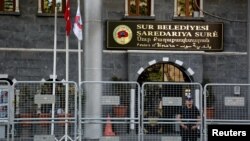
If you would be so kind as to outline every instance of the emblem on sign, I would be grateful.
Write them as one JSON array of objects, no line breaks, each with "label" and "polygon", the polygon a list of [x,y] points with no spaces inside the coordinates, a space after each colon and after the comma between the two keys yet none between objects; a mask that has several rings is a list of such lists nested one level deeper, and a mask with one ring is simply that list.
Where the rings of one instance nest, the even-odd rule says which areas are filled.
[{"label": "emblem on sign", "polygon": [[116,27],[113,32],[113,37],[116,42],[121,45],[123,45],[127,44],[131,41],[132,37],[132,30],[126,25],[120,25]]}]

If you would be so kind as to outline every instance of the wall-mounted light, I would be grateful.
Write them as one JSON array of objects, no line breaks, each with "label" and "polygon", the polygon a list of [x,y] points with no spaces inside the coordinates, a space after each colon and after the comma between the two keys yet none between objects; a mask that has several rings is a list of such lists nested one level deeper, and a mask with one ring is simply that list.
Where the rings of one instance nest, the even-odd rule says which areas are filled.
[{"label": "wall-mounted light", "polygon": [[240,95],[240,86],[234,86],[234,94],[236,95]]}]

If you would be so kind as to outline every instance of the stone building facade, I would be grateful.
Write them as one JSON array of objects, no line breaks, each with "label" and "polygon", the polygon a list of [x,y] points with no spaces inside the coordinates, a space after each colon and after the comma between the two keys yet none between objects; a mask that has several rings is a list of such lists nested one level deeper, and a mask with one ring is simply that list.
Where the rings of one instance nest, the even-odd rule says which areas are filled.
[{"label": "stone building facade", "polygon": [[[209,79],[211,82],[230,83],[244,83],[248,82],[248,57],[247,53],[248,49],[247,40],[247,20],[248,14],[247,0],[243,0],[239,1],[235,0],[223,0],[203,1],[204,16],[201,22],[221,22],[224,24],[223,29],[223,50],[219,52],[189,51],[149,50],[122,50],[106,49],[106,42],[107,38],[106,31],[106,21],[113,20],[125,21],[128,20],[136,21],[138,19],[128,19],[124,17],[125,13],[125,0],[114,1],[112,0],[104,0],[100,8],[102,11],[102,26],[103,30],[99,34],[103,35],[103,39],[97,39],[103,41],[102,60],[102,80],[110,80],[114,75],[124,80],[137,81],[140,69],[150,67],[150,61],[160,62],[165,57],[169,58],[170,62],[182,61],[183,65],[184,71],[188,71],[190,67],[192,71],[193,82],[201,82],[205,79]],[[54,19],[53,15],[44,15],[38,14],[38,1],[34,0],[23,0],[19,1],[19,12],[8,14],[0,11],[0,62],[0,74],[7,74],[18,80],[40,80],[43,78],[48,79],[53,72],[53,57],[54,35]],[[188,20],[174,19],[174,0],[154,0],[154,17],[150,19],[139,19],[149,21],[179,22]],[[57,38],[58,51],[57,56],[57,73],[58,79],[65,79],[65,21],[62,14],[59,14],[57,27],[58,31]],[[69,80],[78,81],[77,39],[72,31],[69,40],[70,55],[69,58]],[[73,22],[76,11],[77,1],[71,1],[71,21]],[[84,16],[84,1],[81,1],[81,9],[83,17],[83,24],[85,23]],[[86,46],[82,44],[83,51],[82,54],[84,56]],[[82,71],[84,71],[84,57],[82,58]],[[196,23],[201,21],[192,21]],[[84,75],[81,79],[84,80]]]}]

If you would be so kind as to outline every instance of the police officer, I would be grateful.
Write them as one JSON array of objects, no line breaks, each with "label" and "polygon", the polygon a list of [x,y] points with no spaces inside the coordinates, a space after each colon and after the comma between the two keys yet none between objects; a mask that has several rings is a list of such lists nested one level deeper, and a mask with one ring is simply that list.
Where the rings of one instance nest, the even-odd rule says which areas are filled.
[{"label": "police officer", "polygon": [[185,104],[181,109],[177,115],[177,119],[181,122],[180,127],[180,133],[182,137],[182,141],[197,141],[197,139],[199,135],[198,130],[199,124],[199,120],[196,119],[200,119],[200,115],[199,111],[196,106],[195,107],[193,103],[193,99],[190,95],[185,97]]}]

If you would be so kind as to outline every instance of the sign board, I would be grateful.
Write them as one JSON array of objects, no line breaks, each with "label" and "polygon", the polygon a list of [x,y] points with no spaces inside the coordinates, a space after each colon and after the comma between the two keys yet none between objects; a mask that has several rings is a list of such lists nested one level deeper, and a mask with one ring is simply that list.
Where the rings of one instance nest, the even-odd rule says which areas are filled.
[{"label": "sign board", "polygon": [[223,23],[205,22],[170,22],[148,21],[107,21],[107,49],[133,49],[140,50],[138,49],[168,50],[191,51],[223,51]]},{"label": "sign board", "polygon": [[164,97],[162,98],[163,106],[182,106],[182,97]]},{"label": "sign board", "polygon": [[37,104],[54,104],[55,102],[55,95],[44,95],[36,94],[34,99],[34,103]]},{"label": "sign board", "polygon": [[53,135],[35,135],[34,137],[34,141],[54,141],[55,140],[55,136]]},{"label": "sign board", "polygon": [[120,97],[118,96],[102,96],[101,99],[101,104],[104,105],[119,105],[120,103]]},{"label": "sign board", "polygon": [[225,106],[245,106],[245,98],[243,97],[226,97],[225,96],[224,101]]}]

